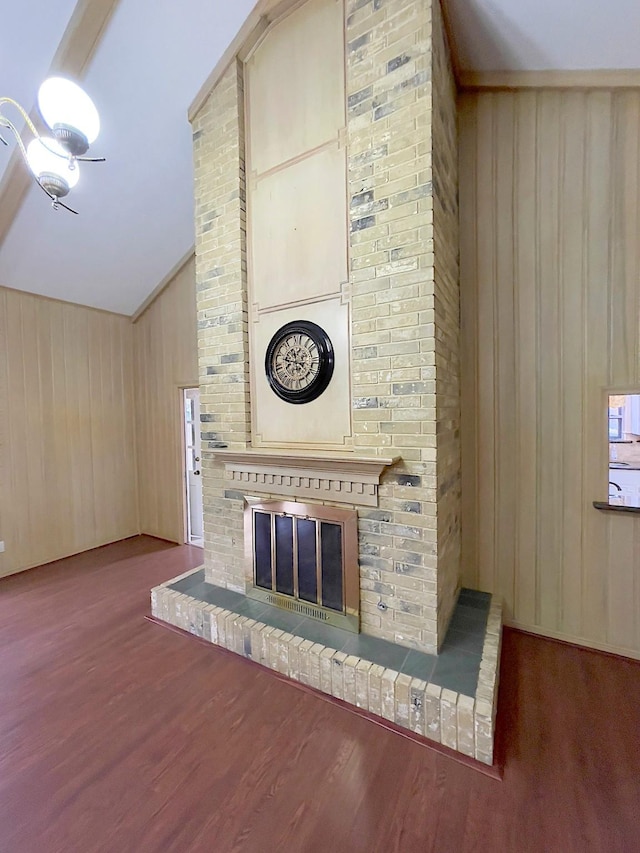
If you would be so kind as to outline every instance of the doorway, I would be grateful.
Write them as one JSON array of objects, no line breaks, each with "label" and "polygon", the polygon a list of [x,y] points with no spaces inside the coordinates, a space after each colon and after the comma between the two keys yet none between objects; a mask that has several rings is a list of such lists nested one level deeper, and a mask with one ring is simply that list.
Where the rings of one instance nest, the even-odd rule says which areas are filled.
[{"label": "doorway", "polygon": [[186,513],[186,540],[187,544],[203,547],[203,512],[202,483],[200,462],[201,454],[200,419],[200,411],[199,388],[184,388],[183,393],[183,411],[185,466]]}]

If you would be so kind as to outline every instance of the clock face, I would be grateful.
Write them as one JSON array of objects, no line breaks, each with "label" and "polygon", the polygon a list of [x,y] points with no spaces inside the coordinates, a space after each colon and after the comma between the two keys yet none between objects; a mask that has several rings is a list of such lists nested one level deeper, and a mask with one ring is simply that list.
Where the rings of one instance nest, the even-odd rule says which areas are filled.
[{"label": "clock face", "polygon": [[309,321],[300,320],[289,323],[281,327],[275,334],[268,345],[265,360],[265,371],[272,390],[283,400],[296,404],[307,403],[317,398],[327,387],[332,377],[334,365],[334,351],[329,337],[321,327]]}]

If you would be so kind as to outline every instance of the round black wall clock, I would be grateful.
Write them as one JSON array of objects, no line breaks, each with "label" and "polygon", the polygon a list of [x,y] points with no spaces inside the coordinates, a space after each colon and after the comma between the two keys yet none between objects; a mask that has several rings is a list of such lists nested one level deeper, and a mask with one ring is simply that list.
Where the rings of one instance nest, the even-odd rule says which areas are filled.
[{"label": "round black wall clock", "polygon": [[276,395],[287,402],[294,404],[307,403],[319,397],[327,387],[332,377],[334,366],[334,351],[331,341],[325,331],[314,322],[299,320],[285,324],[273,336],[267,348],[265,359],[265,370],[270,386]]}]

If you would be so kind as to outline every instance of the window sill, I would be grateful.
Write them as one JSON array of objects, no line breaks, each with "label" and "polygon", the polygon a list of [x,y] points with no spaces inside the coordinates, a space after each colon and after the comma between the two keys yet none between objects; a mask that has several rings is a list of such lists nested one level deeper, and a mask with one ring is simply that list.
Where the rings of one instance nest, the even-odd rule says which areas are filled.
[{"label": "window sill", "polygon": [[640,514],[640,506],[630,506],[610,504],[608,502],[600,501],[593,501],[593,506],[597,509],[603,511],[622,512]]}]

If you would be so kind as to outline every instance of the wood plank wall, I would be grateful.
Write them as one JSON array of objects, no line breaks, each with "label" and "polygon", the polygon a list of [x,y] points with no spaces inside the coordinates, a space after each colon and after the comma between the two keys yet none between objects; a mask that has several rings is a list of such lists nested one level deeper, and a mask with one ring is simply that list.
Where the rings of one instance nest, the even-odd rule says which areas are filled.
[{"label": "wood plank wall", "polygon": [[134,324],[136,400],[135,412],[136,424],[140,519],[140,532],[177,542],[184,542],[184,529],[182,449],[181,387],[198,386],[197,335],[194,261],[192,257]]},{"label": "wood plank wall", "polygon": [[9,574],[138,533],[133,416],[133,334],[129,318],[0,288],[0,537],[5,543],[5,552],[0,554],[0,575]]},{"label": "wood plank wall", "polygon": [[591,506],[593,499],[606,499],[608,480],[605,387],[640,388],[640,90],[536,91],[464,94],[460,101],[460,183],[463,377],[463,583],[502,595],[509,622],[541,633],[640,657],[640,516],[600,513]]}]

